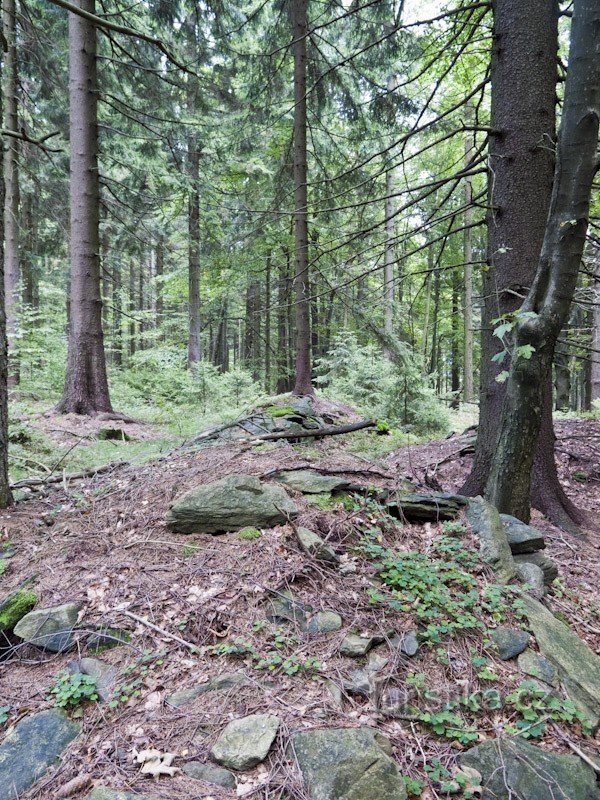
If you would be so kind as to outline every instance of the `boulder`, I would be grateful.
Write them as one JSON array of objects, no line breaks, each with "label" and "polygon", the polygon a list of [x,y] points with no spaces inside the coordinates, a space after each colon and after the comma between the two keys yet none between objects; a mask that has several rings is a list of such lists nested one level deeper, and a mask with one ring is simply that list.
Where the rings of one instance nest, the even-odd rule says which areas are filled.
[{"label": "boulder", "polygon": [[320,536],[309,529],[304,527],[298,527],[295,532],[301,547],[306,554],[313,557],[317,560],[333,564],[340,564],[340,558],[331,547],[328,546]]},{"label": "boulder", "polygon": [[482,775],[483,800],[549,800],[600,800],[600,791],[597,786],[593,769],[576,756],[550,753],[519,738],[490,740],[459,755],[460,765],[476,769]]},{"label": "boulder", "polygon": [[341,629],[343,622],[341,616],[336,612],[328,610],[318,612],[302,625],[302,629],[309,634],[316,634],[332,632]]},{"label": "boulder", "polygon": [[531,596],[524,595],[523,599],[525,611],[532,631],[537,641],[541,653],[556,666],[569,696],[586,716],[593,728],[597,728],[600,722],[600,694],[598,690],[600,683],[600,658],[566,624],[559,620],[544,606]]},{"label": "boulder", "polygon": [[366,637],[354,634],[348,634],[341,643],[339,651],[340,655],[350,657],[360,657],[365,656],[374,645],[375,641],[374,637]]},{"label": "boulder", "polygon": [[542,598],[546,592],[545,577],[543,571],[538,565],[530,562],[522,562],[515,565],[516,573],[517,578],[524,584],[529,587],[534,597]]},{"label": "boulder", "polygon": [[212,758],[218,763],[231,769],[240,770],[250,769],[265,759],[276,736],[280,721],[277,716],[269,714],[255,714],[243,718],[232,720],[224,729],[211,751]]},{"label": "boulder", "polygon": [[467,509],[466,515],[475,535],[479,538],[481,555],[484,561],[491,566],[495,572],[500,583],[509,583],[515,575],[515,567],[508,539],[499,514],[496,508],[480,497],[470,499]]},{"label": "boulder", "polygon": [[33,609],[37,601],[37,597],[34,592],[24,589],[18,589],[5,597],[0,603],[0,633],[4,633],[12,631],[17,623],[27,614]]},{"label": "boulder", "polygon": [[178,708],[190,702],[205,693],[215,691],[226,690],[249,683],[249,680],[243,672],[236,672],[232,673],[224,673],[206,682],[184,689],[178,691],[168,697],[166,701],[171,707]]},{"label": "boulder", "polygon": [[531,639],[530,634],[523,630],[510,628],[505,626],[500,626],[489,633],[501,660],[509,660],[517,656],[526,649]]},{"label": "boulder", "polygon": [[389,748],[384,739],[368,728],[331,728],[305,731],[293,735],[290,746],[290,752],[295,757],[307,787],[310,800],[400,800],[406,800],[405,784],[396,764],[389,754]]},{"label": "boulder", "polygon": [[286,471],[282,471],[278,473],[277,480],[298,491],[307,494],[318,494],[332,492],[336,490],[345,490],[350,486],[349,482],[345,479],[338,476],[328,475],[324,475],[314,470],[306,469],[308,470]]},{"label": "boulder", "polygon": [[54,709],[40,712],[23,718],[5,737],[0,746],[0,800],[13,800],[25,793],[59,757],[63,750],[80,733],[80,726],[70,720],[62,713]]},{"label": "boulder", "polygon": [[546,585],[550,585],[558,576],[558,568],[555,562],[545,554],[541,552],[523,554],[514,556],[515,565],[530,563],[536,565],[542,570],[544,577],[544,581]]},{"label": "boulder", "polygon": [[215,533],[240,530],[245,527],[263,528],[285,523],[289,517],[295,517],[298,512],[296,505],[282,487],[263,483],[257,477],[244,475],[230,475],[220,480],[201,486],[186,493],[173,503],[167,515],[166,523],[171,530],[181,533]]},{"label": "boulder", "polygon": [[182,767],[182,771],[188,776],[206,783],[232,789],[236,787],[236,780],[234,775],[226,769],[207,763],[193,761],[187,763]]},{"label": "boulder", "polygon": [[72,631],[77,621],[80,605],[75,603],[68,603],[56,607],[34,610],[24,616],[17,624],[14,629],[14,633],[25,641],[52,652],[61,652],[69,648],[72,643]]},{"label": "boulder", "polygon": [[551,686],[558,687],[558,671],[549,660],[542,655],[528,648],[522,653],[518,657],[517,661],[519,669],[527,675],[535,678]]},{"label": "boulder", "polygon": [[545,548],[545,543],[543,534],[539,531],[531,526],[524,523],[515,517],[505,514],[500,514],[501,521],[509,542],[510,548],[513,554],[531,553]]}]

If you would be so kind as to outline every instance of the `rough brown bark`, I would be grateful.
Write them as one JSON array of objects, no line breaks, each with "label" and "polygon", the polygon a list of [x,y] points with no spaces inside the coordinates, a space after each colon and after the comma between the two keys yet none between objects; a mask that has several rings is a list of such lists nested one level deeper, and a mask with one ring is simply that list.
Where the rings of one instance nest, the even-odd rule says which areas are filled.
[{"label": "rough brown bark", "polygon": [[163,322],[164,312],[163,289],[164,263],[164,239],[159,235],[156,246],[155,277],[155,291],[156,295],[155,310],[155,316],[156,336],[158,341],[163,340],[163,334],[161,330],[161,326]]},{"label": "rough brown bark", "polygon": [[[530,509],[531,469],[541,422],[557,339],[567,320],[579,273],[587,231],[592,184],[597,167],[597,150],[600,115],[600,61],[597,56],[600,9],[596,0],[574,0],[569,60],[552,198],[539,263],[532,286],[523,304],[515,332],[515,344],[502,414],[500,434],[486,490],[487,497],[499,510],[528,520]],[[530,358],[522,358],[520,348],[531,347]]]},{"label": "rough brown bark", "polygon": [[189,322],[188,333],[188,368],[193,369],[201,359],[200,340],[200,231],[199,226],[200,206],[199,183],[199,170],[200,160],[197,139],[191,134],[188,138],[188,176],[190,183],[188,198],[188,318]]},{"label": "rough brown bark", "polygon": [[[474,402],[473,335],[473,256],[472,231],[471,227],[473,215],[472,210],[472,203],[473,193],[471,176],[465,178],[464,187],[464,195],[465,211],[464,215],[463,252],[464,269],[463,330],[464,341],[463,348],[463,400],[467,403]],[[465,153],[465,170],[469,169],[473,157],[474,145],[474,133],[466,131],[464,147]],[[466,121],[471,124],[473,120],[473,110],[469,102],[466,111]]]},{"label": "rough brown bark", "polygon": [[[503,343],[493,335],[495,319],[517,310],[533,279],[539,258],[550,201],[554,174],[553,142],[555,137],[555,111],[557,74],[558,16],[555,3],[539,0],[523,3],[518,0],[493,0],[494,20],[491,74],[492,88],[488,236],[488,270],[483,272],[483,300],[481,347],[480,420],[473,468],[462,489],[466,495],[483,494],[497,446],[500,420],[506,385],[496,381],[496,376],[507,366],[492,361],[492,357],[503,349]],[[543,404],[540,434],[533,472],[533,498],[537,507],[561,525],[568,516],[580,518],[559,484],[554,457],[550,450],[554,440],[551,409],[551,378],[547,378],[544,389],[548,397]]]},{"label": "rough brown bark", "polygon": [[[5,188],[4,211],[4,272],[7,329],[9,353],[9,385],[18,385],[20,377],[17,348],[19,303],[20,299],[19,218],[19,139],[6,137],[4,141],[4,180]],[[3,31],[5,44],[3,85],[4,103],[4,128],[13,131],[19,131],[17,87],[18,77],[16,15],[16,0],[2,0]]]},{"label": "rough brown bark", "polygon": [[[102,325],[102,306],[100,294],[99,233],[99,189],[98,154],[96,30],[93,24],[77,14],[69,13],[69,88],[70,110],[70,229],[71,241],[70,308],[67,370],[63,395],[57,407],[60,412],[91,415],[101,411],[111,411],[106,369]],[[94,13],[95,0],[78,0],[78,7],[90,13]]]},{"label": "rough brown bark", "polygon": [[129,333],[129,355],[133,356],[137,350],[136,325],[136,283],[135,260],[131,257],[129,265],[129,281],[128,304],[129,323],[128,327]]},{"label": "rough brown bark", "polygon": [[291,11],[292,33],[293,38],[292,47],[294,58],[294,144],[293,148],[295,200],[294,228],[295,246],[296,349],[296,370],[294,394],[301,396],[315,394],[312,382],[311,352],[309,270],[308,261],[308,197],[307,174],[307,103],[306,99],[307,79],[307,0],[291,0]]},{"label": "rough brown bark", "polygon": [[[0,237],[0,508],[5,508],[12,503],[12,498],[8,474],[8,351],[4,286],[4,244],[3,237]],[[3,230],[4,198],[4,185],[3,174],[0,174],[0,230]],[[0,96],[0,118],[2,118],[2,100]],[[0,82],[2,78],[2,64],[0,60]],[[0,161],[0,169],[3,173],[3,163]]]}]

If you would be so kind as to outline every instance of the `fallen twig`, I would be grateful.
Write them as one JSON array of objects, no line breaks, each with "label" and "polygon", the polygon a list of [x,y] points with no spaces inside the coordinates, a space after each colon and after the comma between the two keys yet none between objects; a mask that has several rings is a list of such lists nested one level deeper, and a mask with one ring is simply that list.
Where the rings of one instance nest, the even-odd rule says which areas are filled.
[{"label": "fallen twig", "polygon": [[181,644],[194,653],[198,653],[200,649],[197,645],[191,643],[174,634],[171,633],[140,616],[126,610],[121,610],[116,613],[120,613],[148,627],[158,633]]},{"label": "fallen twig", "polygon": [[377,426],[377,420],[364,420],[359,422],[344,425],[328,426],[316,429],[275,432],[253,436],[251,441],[264,440],[296,439],[305,438],[318,438],[333,435],[345,434],[367,428],[371,428]]},{"label": "fallen twig", "polygon": [[39,477],[23,479],[10,484],[11,489],[29,487],[62,482],[63,480],[67,481],[79,480],[125,466],[130,464],[126,461],[118,461],[99,467],[88,468],[74,473],[63,475],[54,475],[43,478]]}]

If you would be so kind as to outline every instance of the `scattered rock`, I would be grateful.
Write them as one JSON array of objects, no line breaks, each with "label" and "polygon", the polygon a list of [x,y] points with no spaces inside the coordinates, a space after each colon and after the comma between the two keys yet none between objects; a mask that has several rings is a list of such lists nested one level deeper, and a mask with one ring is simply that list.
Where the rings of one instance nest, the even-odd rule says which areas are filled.
[{"label": "scattered rock", "polygon": [[161,799],[154,796],[142,795],[135,793],[124,791],[111,789],[107,787],[99,786],[94,788],[90,794],[88,794],[84,800],[159,800]]},{"label": "scattered rock", "polygon": [[376,651],[371,651],[369,655],[365,666],[352,672],[348,680],[344,682],[344,689],[351,694],[356,694],[369,697],[374,690],[377,675],[388,664],[389,658]]},{"label": "scattered rock", "polygon": [[532,631],[537,641],[541,653],[558,668],[563,683],[569,695],[589,720],[594,729],[598,727],[600,720],[600,695],[598,691],[600,684],[600,658],[564,623],[559,620],[544,606],[532,597],[524,594],[523,600],[526,614]]},{"label": "scattered rock", "polygon": [[576,756],[549,753],[518,738],[514,739],[490,740],[459,755],[460,765],[473,768],[481,774],[484,789],[483,800],[514,800],[521,798],[528,800],[600,800],[600,790],[596,787],[595,772]]},{"label": "scattered rock", "polygon": [[342,626],[343,622],[341,616],[336,612],[328,610],[318,612],[302,625],[303,630],[309,633],[315,634],[331,632],[339,630]]},{"label": "scattered rock", "polygon": [[514,561],[516,565],[527,563],[534,564],[542,569],[545,584],[550,585],[558,576],[558,568],[555,562],[545,554],[540,551],[535,553],[524,554],[514,556]]},{"label": "scattered rock", "polygon": [[520,670],[528,675],[538,679],[551,686],[558,686],[558,671],[549,660],[542,655],[530,649],[527,649],[519,655],[517,662]]},{"label": "scattered rock", "polygon": [[325,686],[332,700],[335,707],[339,709],[343,709],[343,694],[342,690],[339,685],[332,680],[328,679],[325,682]]},{"label": "scattered rock", "polygon": [[87,639],[87,646],[88,652],[98,654],[104,651],[131,642],[131,634],[127,631],[123,629],[103,626],[93,633],[90,634]]},{"label": "scattered rock", "polygon": [[291,741],[290,750],[297,762],[307,787],[311,800],[388,800],[406,800],[405,784],[395,762],[381,745],[385,741],[372,730],[367,728],[350,729],[335,728],[298,732]]},{"label": "scattered rock", "polygon": [[46,770],[55,762],[66,747],[80,733],[80,726],[70,720],[62,713],[54,709],[40,712],[24,718],[6,735],[0,747],[0,800],[12,800],[18,797],[37,781]]},{"label": "scattered rock", "polygon": [[234,775],[226,769],[211,764],[192,761],[183,766],[182,771],[188,776],[206,783],[217,785],[226,788],[236,788],[236,780]]},{"label": "scattered rock", "polygon": [[360,657],[366,655],[373,646],[375,642],[374,637],[365,637],[354,634],[348,634],[341,643],[339,650],[340,655],[350,657]]},{"label": "scattered rock", "polygon": [[0,603],[0,633],[12,631],[17,623],[27,614],[33,609],[37,601],[37,597],[34,592],[24,589],[19,589],[6,596]]},{"label": "scattered rock", "polygon": [[412,657],[417,653],[419,646],[416,630],[411,630],[400,634],[395,634],[390,641],[391,646],[396,649],[398,649],[407,656]]},{"label": "scattered rock", "polygon": [[304,527],[296,527],[295,532],[299,542],[304,552],[318,560],[334,564],[340,563],[340,557],[336,554],[332,548],[327,545],[321,537],[309,529]]},{"label": "scattered rock", "polygon": [[499,514],[503,527],[508,539],[512,554],[518,554],[531,553],[545,548],[545,541],[542,533],[531,526],[510,515],[504,514]]},{"label": "scattered rock", "polygon": [[546,589],[544,574],[541,568],[535,564],[530,562],[522,562],[515,565],[516,573],[517,578],[524,584],[530,587],[534,597],[541,598],[544,596]]},{"label": "scattered rock", "polygon": [[231,769],[240,770],[250,769],[265,759],[276,736],[280,721],[278,717],[270,714],[256,714],[231,721],[224,729],[211,751],[212,758],[220,764]]},{"label": "scattered rock", "polygon": [[104,662],[99,659],[90,657],[86,657],[73,662],[69,666],[70,672],[79,672],[92,677],[95,681],[97,693],[101,700],[106,702],[112,697],[119,672],[117,668]]},{"label": "scattered rock", "polygon": [[509,543],[499,514],[496,508],[480,497],[469,499],[466,514],[467,518],[472,527],[474,534],[480,539],[480,550],[483,560],[491,566],[496,573],[500,583],[509,583],[515,575],[515,567]]},{"label": "scattered rock", "polygon": [[247,526],[259,528],[269,527],[286,522],[289,517],[295,517],[298,512],[297,507],[282,487],[262,483],[257,477],[244,475],[229,475],[222,479],[199,487],[185,494],[174,502],[166,517],[167,526],[172,530],[181,533],[215,533],[238,530]]},{"label": "scattered rock", "polygon": [[318,494],[347,489],[350,485],[347,480],[338,476],[324,475],[314,470],[298,470],[296,471],[281,471],[276,475],[277,480],[292,488],[305,494]]},{"label": "scattered rock", "polygon": [[169,696],[166,701],[171,707],[178,708],[208,692],[226,690],[249,683],[249,680],[243,672],[235,672],[233,673],[224,673],[214,678],[207,682],[185,689],[180,690]]},{"label": "scattered rock", "polygon": [[267,620],[276,624],[280,623],[291,622],[304,626],[308,614],[312,610],[310,606],[304,604],[296,600],[290,590],[286,589],[270,597],[267,602],[266,615]]},{"label": "scattered rock", "polygon": [[72,643],[72,632],[77,620],[80,607],[77,603],[68,603],[63,605],[45,609],[34,610],[24,616],[17,624],[14,629],[14,633],[22,639],[41,648],[55,652],[61,652],[67,649]]},{"label": "scattered rock", "polygon": [[510,628],[505,626],[501,626],[491,631],[490,636],[495,646],[501,660],[508,660],[517,656],[526,649],[531,639],[530,634],[523,630]]}]

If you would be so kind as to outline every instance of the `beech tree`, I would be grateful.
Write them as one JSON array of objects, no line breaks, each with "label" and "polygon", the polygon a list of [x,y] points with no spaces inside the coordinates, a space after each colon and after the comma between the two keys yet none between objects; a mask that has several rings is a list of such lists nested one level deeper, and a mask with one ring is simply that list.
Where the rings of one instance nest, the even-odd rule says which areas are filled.
[{"label": "beech tree", "polygon": [[[100,200],[98,162],[98,119],[97,115],[98,93],[96,51],[96,28],[91,20],[69,11],[69,96],[70,110],[69,121],[70,143],[70,244],[71,254],[68,359],[63,395],[57,407],[60,412],[89,415],[112,410],[108,389],[102,323],[102,303],[100,289],[100,258],[99,213]],[[95,0],[78,0],[78,7],[92,15],[95,11]]]},{"label": "beech tree", "polygon": [[485,493],[500,511],[528,520],[530,511],[531,472],[537,440],[540,432],[557,339],[567,320],[579,273],[585,245],[593,180],[598,168],[597,146],[600,117],[600,60],[597,55],[600,39],[600,9],[597,0],[574,0],[568,67],[551,202],[541,254],[533,283],[520,309],[515,327],[512,357],[501,421],[500,435]]}]

